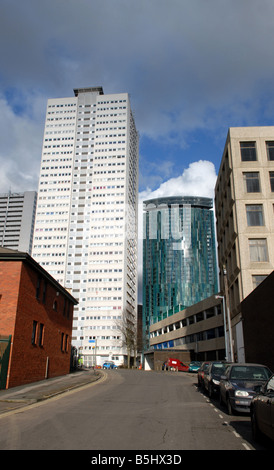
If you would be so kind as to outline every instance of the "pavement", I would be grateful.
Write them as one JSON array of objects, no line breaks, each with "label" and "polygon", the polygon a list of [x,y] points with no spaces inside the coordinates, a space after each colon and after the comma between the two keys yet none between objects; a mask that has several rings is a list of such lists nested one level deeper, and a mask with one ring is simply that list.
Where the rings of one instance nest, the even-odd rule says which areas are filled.
[{"label": "pavement", "polygon": [[0,416],[5,415],[10,412],[14,412],[30,405],[43,401],[61,394],[81,387],[95,382],[105,376],[104,371],[89,369],[82,369],[66,375],[58,377],[46,379],[41,381],[23,385],[5,390],[0,390]]}]

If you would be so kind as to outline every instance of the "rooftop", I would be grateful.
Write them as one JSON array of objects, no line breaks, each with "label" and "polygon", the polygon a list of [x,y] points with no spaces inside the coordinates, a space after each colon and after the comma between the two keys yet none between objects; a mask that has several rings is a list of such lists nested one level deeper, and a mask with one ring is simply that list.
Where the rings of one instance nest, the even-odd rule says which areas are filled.
[{"label": "rooftop", "polygon": [[194,196],[169,196],[165,197],[161,197],[144,201],[144,209],[152,208],[152,206],[157,207],[164,205],[170,206],[174,205],[178,205],[180,206],[185,205],[189,205],[197,207],[203,207],[209,209],[213,208],[213,200],[210,198]]},{"label": "rooftop", "polygon": [[56,289],[60,291],[69,298],[70,301],[75,305],[79,302],[70,294],[68,290],[64,287],[55,279],[41,266],[26,252],[23,252],[6,248],[0,247],[0,261],[12,261],[16,262],[18,261],[25,262],[38,272],[40,272],[51,284],[55,285]]},{"label": "rooftop", "polygon": [[74,93],[76,97],[81,93],[100,93],[98,94],[102,95],[104,94],[103,89],[102,87],[89,87],[85,88],[80,88],[74,89]]}]

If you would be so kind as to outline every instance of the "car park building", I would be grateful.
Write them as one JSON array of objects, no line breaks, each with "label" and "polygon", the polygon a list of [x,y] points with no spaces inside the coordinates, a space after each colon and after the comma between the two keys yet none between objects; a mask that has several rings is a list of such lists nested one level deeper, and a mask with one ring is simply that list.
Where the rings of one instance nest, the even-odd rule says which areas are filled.
[{"label": "car park building", "polygon": [[[222,360],[226,358],[224,327],[223,308],[223,302],[214,295],[196,304],[181,310],[176,313],[172,312],[163,320],[151,324],[150,329],[150,353],[145,354],[145,365],[147,369],[154,368],[157,364],[157,359],[155,359],[159,351],[166,352],[169,356],[178,358],[180,353],[185,355],[185,361],[196,360],[202,361],[211,360]],[[151,353],[153,349],[155,354]]]}]

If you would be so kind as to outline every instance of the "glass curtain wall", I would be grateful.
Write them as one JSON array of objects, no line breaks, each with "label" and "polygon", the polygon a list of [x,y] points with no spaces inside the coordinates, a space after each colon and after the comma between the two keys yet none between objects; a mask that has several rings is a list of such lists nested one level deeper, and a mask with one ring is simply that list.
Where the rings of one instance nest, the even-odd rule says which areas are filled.
[{"label": "glass curtain wall", "polygon": [[218,292],[218,289],[214,221],[214,214],[212,208],[212,200],[208,198],[188,197],[170,197],[150,200],[144,202],[144,229],[143,252],[143,324],[145,337],[148,342],[149,325],[165,318]]}]

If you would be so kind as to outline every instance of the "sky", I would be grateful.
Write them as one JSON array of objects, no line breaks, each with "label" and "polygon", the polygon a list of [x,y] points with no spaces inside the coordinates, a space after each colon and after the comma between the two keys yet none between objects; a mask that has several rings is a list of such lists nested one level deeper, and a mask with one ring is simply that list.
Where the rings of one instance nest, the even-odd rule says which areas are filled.
[{"label": "sky", "polygon": [[274,64],[273,55],[274,33],[274,0],[29,0],[0,0],[0,192],[38,190],[38,183],[47,99],[73,96],[73,88],[102,86],[105,93],[129,93],[140,138],[139,188],[140,201],[157,196],[180,194],[185,195],[212,196],[229,127],[274,125]]}]

